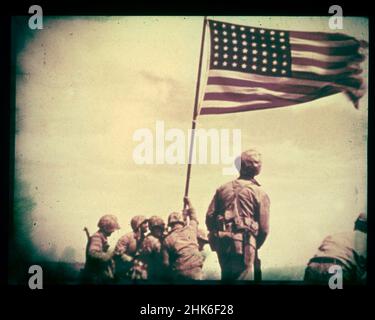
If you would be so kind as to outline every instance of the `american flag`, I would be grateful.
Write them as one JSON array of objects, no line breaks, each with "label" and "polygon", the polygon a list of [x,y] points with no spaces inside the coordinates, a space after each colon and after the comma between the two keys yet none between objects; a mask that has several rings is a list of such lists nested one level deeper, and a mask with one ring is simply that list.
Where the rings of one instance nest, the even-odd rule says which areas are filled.
[{"label": "american flag", "polygon": [[212,20],[208,20],[210,31],[210,57],[208,78],[201,107],[200,114],[220,114],[289,106],[310,101],[341,92],[345,92],[353,102],[356,107],[359,99],[364,93],[360,64],[365,58],[360,49],[366,46],[365,42],[340,33],[332,33],[277,30],[238,25]]}]

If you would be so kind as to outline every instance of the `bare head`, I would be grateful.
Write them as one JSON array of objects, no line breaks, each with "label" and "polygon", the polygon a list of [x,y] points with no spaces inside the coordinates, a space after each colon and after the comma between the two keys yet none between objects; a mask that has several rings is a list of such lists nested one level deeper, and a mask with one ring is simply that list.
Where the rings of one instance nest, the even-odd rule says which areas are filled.
[{"label": "bare head", "polygon": [[259,174],[261,170],[262,164],[261,154],[256,150],[254,149],[249,149],[249,150],[242,152],[241,156],[240,156],[236,159],[235,164],[239,172],[241,177],[246,178],[252,178]]}]

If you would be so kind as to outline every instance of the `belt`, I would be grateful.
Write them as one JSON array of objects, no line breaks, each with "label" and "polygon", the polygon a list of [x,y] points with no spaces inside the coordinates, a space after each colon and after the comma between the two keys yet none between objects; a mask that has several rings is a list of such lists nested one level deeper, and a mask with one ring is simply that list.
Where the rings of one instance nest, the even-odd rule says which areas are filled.
[{"label": "belt", "polygon": [[312,257],[314,258],[310,259],[309,263],[329,263],[338,265],[343,266],[344,266],[343,262],[340,260],[335,258],[329,257]]}]

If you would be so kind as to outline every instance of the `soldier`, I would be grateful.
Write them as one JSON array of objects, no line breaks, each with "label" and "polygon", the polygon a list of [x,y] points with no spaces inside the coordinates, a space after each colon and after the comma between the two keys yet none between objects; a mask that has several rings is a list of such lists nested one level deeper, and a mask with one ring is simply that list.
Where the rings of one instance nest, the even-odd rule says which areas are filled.
[{"label": "soldier", "polygon": [[354,232],[344,232],[326,237],[323,241],[314,257],[310,260],[305,271],[304,280],[309,283],[315,283],[328,284],[329,279],[334,275],[328,271],[334,265],[339,265],[342,269],[343,281],[349,283],[365,283],[367,275],[366,267],[367,259],[366,245],[367,241],[367,217],[362,212],[355,221]]},{"label": "soldier", "polygon": [[148,229],[148,220],[145,216],[139,215],[132,218],[131,221],[132,232],[126,234],[119,239],[116,245],[114,253],[115,254],[116,270],[116,278],[119,280],[125,280],[131,278],[130,272],[133,267],[135,261],[134,260],[135,256],[138,254],[140,249],[146,233]]},{"label": "soldier", "polygon": [[143,262],[147,271],[147,279],[153,281],[163,281],[165,274],[165,268],[163,264],[163,258],[161,249],[162,243],[164,237],[165,225],[163,219],[157,216],[152,216],[149,220],[149,224],[150,234],[146,236],[142,244],[140,254],[139,260]]},{"label": "soldier", "polygon": [[[202,275],[203,257],[199,250],[197,238],[198,223],[195,211],[192,206],[190,201],[188,198],[184,198],[184,202],[187,207],[183,214],[176,212],[171,213],[168,218],[168,225],[171,229],[170,233],[165,237],[163,245],[163,259],[164,265],[170,269],[173,275],[173,281],[202,280]],[[190,223],[186,225],[186,219],[187,215],[190,219]]]},{"label": "soldier", "polygon": [[105,215],[99,219],[98,226],[99,230],[89,238],[86,249],[86,262],[84,272],[84,281],[92,283],[106,283],[114,279],[113,270],[113,259],[112,261],[113,253],[108,252],[109,246],[107,239],[114,231],[120,229],[117,219],[114,215]]},{"label": "soldier", "polygon": [[[254,264],[257,258],[257,250],[262,246],[269,232],[269,211],[270,201],[268,196],[254,177],[260,173],[261,167],[261,157],[260,153],[252,149],[242,153],[240,157],[236,159],[237,169],[240,161],[240,166],[239,170],[240,176],[235,180],[227,183],[218,188],[211,202],[206,215],[206,224],[209,231],[209,238],[211,249],[217,253],[221,269],[221,276],[223,280],[254,280]],[[257,269],[255,274],[260,274]]]}]

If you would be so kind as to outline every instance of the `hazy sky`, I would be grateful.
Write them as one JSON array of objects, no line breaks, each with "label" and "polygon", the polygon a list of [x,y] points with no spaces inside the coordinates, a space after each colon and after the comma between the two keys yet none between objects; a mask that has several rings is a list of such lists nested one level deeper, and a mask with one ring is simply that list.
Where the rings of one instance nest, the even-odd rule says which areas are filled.
[{"label": "hazy sky", "polygon": [[[137,143],[132,140],[133,133],[140,128],[149,128],[154,132],[156,120],[164,121],[166,128],[180,128],[186,132],[191,125],[203,17],[127,17],[83,18],[45,18],[43,30],[34,31],[34,36],[19,54],[16,93],[17,116],[16,163],[36,205],[30,217],[36,224],[33,229],[33,240],[44,252],[55,246],[58,257],[69,245],[76,250],[76,260],[83,261],[86,242],[82,227],[87,226],[91,232],[95,231],[98,218],[104,213],[113,213],[119,217],[122,229],[111,237],[112,245],[121,234],[130,230],[129,221],[134,214],[159,215],[166,218],[171,211],[181,210],[186,170],[186,165],[136,165],[131,157]],[[305,264],[313,254],[323,237],[331,233],[352,229],[354,220],[360,211],[366,211],[367,165],[367,94],[361,100],[358,111],[342,93],[313,102],[287,108],[214,116],[203,116],[198,119],[198,128],[225,128],[242,130],[242,148],[257,147],[264,156],[263,170],[258,179],[271,198],[271,233],[260,253],[263,268]],[[217,187],[236,176],[223,176],[221,165],[193,165],[190,194],[203,226],[206,209]],[[258,27],[329,32],[328,18],[228,17],[208,17],[215,19]],[[368,41],[367,19],[345,18],[342,32]],[[208,56],[205,55],[202,76],[202,88],[204,87]],[[367,62],[364,66],[364,74],[367,79]]]}]

